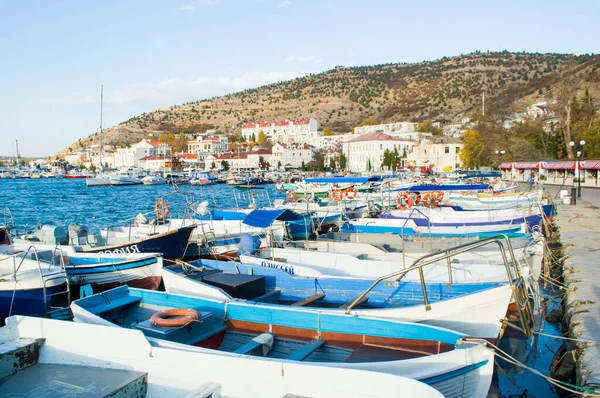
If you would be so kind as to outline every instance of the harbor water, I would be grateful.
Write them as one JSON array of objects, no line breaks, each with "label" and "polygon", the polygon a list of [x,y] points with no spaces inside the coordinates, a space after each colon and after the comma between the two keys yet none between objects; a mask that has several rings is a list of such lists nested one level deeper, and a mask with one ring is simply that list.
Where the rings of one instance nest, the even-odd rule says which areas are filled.
[{"label": "harbor water", "polygon": [[[177,194],[173,191],[185,194],[196,203],[208,201],[211,209],[247,207],[249,198],[254,192],[259,206],[278,199],[285,199],[285,194],[276,190],[273,184],[265,185],[260,189],[245,191],[223,184],[197,187],[186,185],[176,188],[169,185],[152,185],[87,187],[84,179],[6,179],[0,181],[0,207],[9,209],[20,234],[40,223],[52,223],[65,226],[72,224],[86,225],[92,232],[108,227],[122,225],[140,213],[149,216],[153,211],[157,198],[166,199],[173,217],[183,216],[186,204],[186,195]],[[560,323],[549,323],[542,318],[542,334],[526,339],[519,333],[508,329],[499,346],[504,352],[530,367],[547,374],[551,361],[563,341],[552,337],[562,333]],[[543,379],[528,370],[497,357],[496,361],[494,381],[488,397],[557,397],[555,388]],[[546,311],[561,305],[559,292],[550,287],[541,290],[547,300]]]}]

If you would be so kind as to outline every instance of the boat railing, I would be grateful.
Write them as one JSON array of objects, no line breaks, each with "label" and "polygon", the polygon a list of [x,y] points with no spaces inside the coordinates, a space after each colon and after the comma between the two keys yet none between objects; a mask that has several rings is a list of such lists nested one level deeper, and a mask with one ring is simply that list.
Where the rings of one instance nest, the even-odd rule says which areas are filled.
[{"label": "boat railing", "polygon": [[[48,299],[61,294],[67,294],[67,299],[66,306],[68,307],[70,300],[70,287],[69,280],[64,267],[64,258],[61,250],[61,266],[59,267],[60,271],[53,272],[44,274],[38,252],[36,247],[31,244],[25,251],[21,251],[10,256],[0,259],[0,261],[13,259],[13,279],[15,282],[15,293],[17,288],[17,275],[23,264],[30,254],[36,262],[42,284],[44,304],[45,316],[49,316],[56,311],[64,309],[66,307],[51,307],[48,302]],[[49,294],[47,286],[48,282],[57,279],[63,279],[67,285],[67,290],[63,292],[61,291]],[[13,299],[10,304],[9,315],[11,314],[15,296],[13,293]],[[55,248],[51,255],[54,257],[57,246]],[[49,267],[53,265],[53,261],[48,263]],[[17,258],[21,258],[18,264],[17,266]]]},{"label": "boat railing", "polygon": [[421,214],[427,221],[429,234],[430,250],[431,251],[433,250],[433,246],[431,226],[431,221],[429,217],[422,211],[417,207],[412,207],[410,212],[408,216],[404,222],[401,228],[402,246],[402,256],[403,266],[407,265],[406,264],[405,249],[405,241],[404,230],[408,221],[410,221],[414,212]]},{"label": "boat railing", "polygon": [[5,226],[10,229],[9,230],[13,229],[15,234],[18,235],[18,230],[15,222],[12,213],[8,207],[5,207],[3,211],[4,226]]},{"label": "boat railing", "polygon": [[[418,271],[423,295],[423,299],[426,311],[432,310],[429,302],[423,269],[423,267],[436,263],[443,260],[447,260],[448,272],[448,283],[450,287],[453,283],[451,258],[484,246],[494,244],[498,246],[507,275],[519,316],[521,326],[517,326],[513,321],[506,319],[501,320],[503,326],[511,327],[521,331],[527,336],[531,335],[534,321],[533,311],[529,297],[528,285],[522,276],[509,237],[503,234],[468,243],[434,253],[427,254],[414,261],[410,267],[383,276],[377,279],[360,295],[353,300],[346,308],[346,313],[350,313],[352,309],[360,303],[382,281],[393,278],[398,282],[409,272]],[[506,257],[508,251],[510,259]]]}]

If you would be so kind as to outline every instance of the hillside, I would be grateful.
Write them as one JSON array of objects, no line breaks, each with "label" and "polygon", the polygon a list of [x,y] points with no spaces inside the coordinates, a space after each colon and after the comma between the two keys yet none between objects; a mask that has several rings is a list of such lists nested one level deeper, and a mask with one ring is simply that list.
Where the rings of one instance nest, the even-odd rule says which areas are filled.
[{"label": "hillside", "polygon": [[[308,117],[316,118],[320,129],[327,128],[335,132],[349,132],[365,118],[372,117],[381,123],[430,119],[443,119],[455,121],[481,109],[481,93],[486,92],[486,112],[510,113],[523,110],[533,102],[553,99],[558,88],[567,78],[575,93],[580,94],[587,87],[594,98],[600,98],[600,55],[580,55],[521,53],[477,53],[412,64],[401,63],[349,68],[339,67],[325,72],[206,100],[160,109],[135,117],[105,131],[105,142],[111,144],[124,144],[136,142],[150,133],[187,131],[202,132],[213,128],[222,133],[241,133],[241,123],[277,119]],[[88,145],[90,137],[80,141],[82,146]],[[72,151],[80,146],[71,144]],[[59,155],[67,152],[67,147]]]}]

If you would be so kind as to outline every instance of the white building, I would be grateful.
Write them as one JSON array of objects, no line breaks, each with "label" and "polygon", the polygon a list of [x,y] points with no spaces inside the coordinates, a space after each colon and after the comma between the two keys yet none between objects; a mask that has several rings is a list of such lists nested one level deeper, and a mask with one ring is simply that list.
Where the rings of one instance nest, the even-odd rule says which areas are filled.
[{"label": "white building", "polygon": [[273,145],[272,154],[273,166],[277,167],[280,162],[283,167],[292,167],[297,168],[301,167],[303,162],[306,165],[313,159],[313,148],[309,145],[305,143],[293,143],[289,144],[281,143]]},{"label": "white building", "polygon": [[315,145],[318,137],[322,136],[322,132],[318,132],[316,119],[311,118],[309,119],[286,120],[276,121],[269,121],[257,123],[246,123],[242,125],[242,137],[248,141],[252,138],[257,139],[261,131],[274,143],[286,143],[299,142],[306,143],[310,145]]},{"label": "white building", "polygon": [[342,143],[351,139],[355,137],[350,134],[343,134],[339,135],[321,136],[316,140],[314,147],[322,150],[326,152],[337,149]]},{"label": "white building", "polygon": [[376,125],[357,127],[355,127],[354,132],[355,135],[359,135],[368,134],[379,132],[384,133],[390,135],[395,135],[395,133],[404,133],[413,132],[417,131],[418,123],[410,122],[399,122],[393,123]]},{"label": "white building", "polygon": [[419,142],[407,156],[407,165],[418,167],[430,167],[437,172],[454,170],[461,168],[461,163],[459,155],[463,145],[460,139],[452,137],[435,137],[423,139]]},{"label": "white building", "polygon": [[271,152],[266,150],[258,150],[251,152],[227,152],[206,156],[204,160],[204,166],[206,170],[210,170],[213,165],[213,161],[216,169],[220,169],[223,161],[227,161],[229,165],[229,170],[256,170],[263,169],[268,162],[270,168],[275,168],[276,164],[274,165]]},{"label": "white building", "polygon": [[408,154],[417,143],[416,141],[409,140],[392,136],[381,132],[376,132],[369,134],[365,134],[355,138],[343,144],[343,152],[347,159],[347,168],[349,171],[360,172],[368,171],[368,163],[371,167],[371,171],[382,171],[383,153],[387,150],[392,152],[396,149],[400,157],[406,152]]},{"label": "white building", "polygon": [[203,153],[207,155],[210,154],[216,154],[228,151],[228,136],[199,136],[194,140],[188,142],[188,153],[197,154]]},{"label": "white building", "polygon": [[90,162],[91,158],[91,150],[87,149],[81,149],[75,151],[70,154],[65,156],[65,161],[71,165],[75,165],[80,166]]},{"label": "white building", "polygon": [[134,144],[129,148],[118,148],[115,154],[115,162],[114,166],[118,168],[133,167],[139,167],[139,160],[145,157],[152,156],[167,156],[167,154],[171,154],[172,150],[168,144],[155,141],[143,140],[138,143]]}]

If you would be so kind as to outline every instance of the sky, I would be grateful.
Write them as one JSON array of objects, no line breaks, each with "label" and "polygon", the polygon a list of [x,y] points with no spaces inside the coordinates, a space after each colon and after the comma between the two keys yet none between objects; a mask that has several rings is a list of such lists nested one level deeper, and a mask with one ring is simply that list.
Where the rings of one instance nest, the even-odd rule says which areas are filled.
[{"label": "sky", "polygon": [[154,109],[217,96],[330,69],[338,65],[352,66],[399,62],[417,62],[478,51],[516,51],[570,53],[599,53],[597,20],[600,15],[600,2],[596,0],[546,1],[528,0],[465,1],[439,0],[417,1],[399,0],[70,0],[0,0],[0,156],[13,156],[17,139],[21,157],[49,156],[100,129],[100,86],[104,85],[103,127],[107,128]]}]

